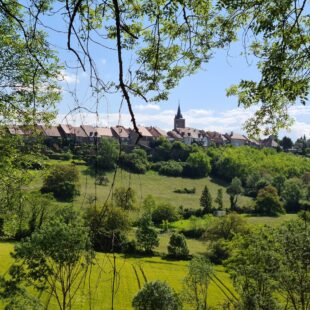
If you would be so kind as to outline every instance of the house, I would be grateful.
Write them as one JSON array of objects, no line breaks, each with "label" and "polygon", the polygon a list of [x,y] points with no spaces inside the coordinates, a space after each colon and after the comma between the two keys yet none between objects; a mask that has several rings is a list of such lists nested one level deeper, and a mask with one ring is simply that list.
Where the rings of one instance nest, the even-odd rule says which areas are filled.
[{"label": "house", "polygon": [[39,125],[38,127],[39,129],[42,133],[44,137],[52,139],[59,140],[61,139],[61,134],[57,126],[49,126]]},{"label": "house", "polygon": [[87,142],[89,140],[87,135],[83,128],[81,127],[75,127],[68,124],[69,125],[66,125],[60,124],[58,127],[60,133],[62,137],[73,142],[78,144]]},{"label": "house", "polygon": [[96,128],[96,131],[98,138],[113,138],[113,134],[111,128],[107,127],[100,127]]},{"label": "house", "polygon": [[242,146],[247,144],[248,143],[248,139],[244,136],[240,134],[232,132],[229,134],[225,134],[225,136],[228,140],[231,145],[234,146]]},{"label": "house", "polygon": [[208,137],[209,141],[209,145],[213,145],[211,144],[218,146],[227,144],[228,142],[227,138],[222,134],[218,132],[214,131],[206,131],[205,134]]},{"label": "house", "polygon": [[146,128],[152,135],[155,139],[157,139],[161,137],[167,138],[168,136],[167,137],[167,132],[157,127],[154,127],[150,126],[152,127],[146,127]]},{"label": "house", "polygon": [[205,135],[204,131],[198,129],[187,127],[183,128],[177,128],[173,131],[175,131],[181,136],[184,143],[187,144],[197,143],[203,146],[208,146],[209,140],[207,136]]},{"label": "house", "polygon": [[97,135],[97,130],[94,126],[88,125],[81,125],[82,130],[83,129],[87,136],[89,140],[89,141],[93,142],[95,139]]},{"label": "house", "polygon": [[279,145],[276,140],[274,136],[270,135],[272,136],[269,136],[268,138],[261,141],[261,145],[264,147],[273,148],[278,148],[279,146]]},{"label": "house", "polygon": [[177,131],[171,130],[173,131],[168,131],[167,134],[168,140],[171,141],[179,140],[180,142],[183,139],[181,135],[176,132]]},{"label": "house", "polygon": [[129,136],[129,140],[130,144],[136,144],[138,142],[139,145],[146,146],[148,147],[151,141],[152,141],[155,139],[152,134],[148,131],[146,127],[140,126],[138,126],[138,129],[141,135],[140,139],[138,140],[138,135],[136,131],[132,129],[130,131]]},{"label": "house", "polygon": [[23,135],[25,134],[21,128],[20,126],[16,125],[14,126],[7,126],[6,128],[9,134],[10,133],[12,135]]},{"label": "house", "polygon": [[114,126],[116,127],[111,127],[111,130],[113,137],[117,139],[123,143],[128,143],[129,139],[129,130],[122,126]]}]

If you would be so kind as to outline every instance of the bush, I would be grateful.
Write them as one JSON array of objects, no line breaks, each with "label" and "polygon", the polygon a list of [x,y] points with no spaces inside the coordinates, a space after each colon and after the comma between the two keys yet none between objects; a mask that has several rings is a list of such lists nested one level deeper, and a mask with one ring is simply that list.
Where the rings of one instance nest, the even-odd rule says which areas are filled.
[{"label": "bush", "polygon": [[168,256],[172,258],[179,259],[187,259],[189,255],[189,251],[187,245],[186,240],[183,234],[175,233],[173,233],[170,237],[169,243],[167,248],[168,252]]},{"label": "bush", "polygon": [[120,164],[123,168],[135,173],[144,174],[149,168],[149,163],[148,161],[146,152],[142,149],[135,149],[130,153],[122,153],[120,160]]},{"label": "bush", "polygon": [[283,190],[282,195],[283,200],[284,198],[286,210],[289,212],[295,212],[299,211],[300,207],[299,200],[302,199],[302,181],[296,178],[292,178],[285,181]]},{"label": "bush", "polygon": [[159,225],[164,221],[172,222],[177,220],[178,219],[178,215],[176,210],[175,207],[168,203],[162,203],[164,204],[159,204],[156,208],[152,213],[152,221],[157,225]]},{"label": "bush", "polygon": [[144,286],[133,299],[132,304],[133,308],[136,310],[181,310],[182,306],[180,300],[178,296],[175,292],[169,285],[164,282],[159,281],[150,282],[145,284]]},{"label": "bush", "polygon": [[263,215],[277,216],[281,214],[285,213],[285,211],[278,195],[276,188],[270,185],[260,190],[259,191],[256,200],[256,212]]},{"label": "bush", "polygon": [[75,196],[79,194],[78,185],[79,177],[79,173],[77,169],[74,165],[62,165],[60,166],[54,166],[49,173],[43,180],[43,186],[41,189],[41,193],[53,193],[54,197],[59,200],[68,201],[72,201]]},{"label": "bush", "polygon": [[134,209],[134,205],[136,200],[135,195],[136,197],[135,191],[130,187],[126,188],[122,187],[118,188],[116,188],[114,194],[113,198],[116,205],[124,210],[130,210]]},{"label": "bush", "polygon": [[190,154],[186,161],[186,164],[183,169],[183,174],[188,177],[197,178],[203,177],[207,176],[210,172],[211,170],[211,166],[210,159],[205,153],[201,152],[196,152]]},{"label": "bush", "polygon": [[224,240],[225,239],[220,239],[216,241],[210,243],[207,255],[211,262],[215,264],[222,264],[224,260],[228,259],[230,255],[230,251],[229,242]]},{"label": "bush", "polygon": [[182,175],[183,169],[183,165],[180,163],[176,161],[170,160],[171,161],[163,162],[161,165],[159,169],[159,173],[162,175],[171,176],[176,176],[174,177],[180,176]]},{"label": "bush", "polygon": [[186,188],[186,187],[182,189],[182,188],[175,189],[174,192],[177,193],[191,194],[195,194],[196,193],[196,189],[195,187],[191,188]]}]

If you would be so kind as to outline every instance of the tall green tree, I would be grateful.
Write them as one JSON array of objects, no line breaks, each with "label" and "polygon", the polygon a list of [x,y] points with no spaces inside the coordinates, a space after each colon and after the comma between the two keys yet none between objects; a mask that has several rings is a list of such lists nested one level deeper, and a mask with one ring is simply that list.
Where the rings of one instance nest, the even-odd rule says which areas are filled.
[{"label": "tall green tree", "polygon": [[239,178],[235,177],[231,182],[231,183],[227,189],[227,193],[228,193],[230,197],[231,209],[232,211],[236,211],[237,207],[238,197],[243,191],[242,184],[241,180]]},{"label": "tall green tree", "polygon": [[150,215],[146,214],[144,214],[140,219],[138,223],[137,232],[136,230],[136,235],[138,246],[142,248],[146,253],[152,253],[153,249],[159,245],[159,241],[158,234],[155,228]]},{"label": "tall green tree", "polygon": [[259,191],[256,200],[256,210],[259,214],[266,215],[277,216],[284,213],[285,211],[278,195],[276,188],[270,185],[268,185],[268,186],[260,190]]},{"label": "tall green tree", "polygon": [[[9,271],[10,277],[3,282],[3,295],[7,297],[6,299],[8,307],[14,302],[16,296],[26,288],[29,295],[35,294],[41,296],[41,292],[46,292],[55,298],[58,308],[63,310],[72,308],[78,289],[85,280],[93,259],[93,253],[91,249],[88,230],[85,228],[81,219],[71,208],[63,212],[46,223],[29,238],[16,245],[12,255],[15,260]],[[49,300],[46,306],[49,306]]]},{"label": "tall green tree", "polygon": [[223,190],[221,187],[219,190],[218,188],[217,195],[215,201],[216,202],[218,206],[218,210],[222,210],[224,209],[223,196]]},{"label": "tall green tree", "polygon": [[205,186],[203,190],[202,194],[200,198],[200,205],[203,209],[203,211],[205,214],[213,212],[212,211],[212,199],[211,194],[207,186]]},{"label": "tall green tree", "polygon": [[169,243],[167,248],[169,256],[175,258],[187,258],[189,254],[189,249],[188,249],[185,236],[182,234],[177,233],[173,233],[170,237]]},{"label": "tall green tree", "polygon": [[204,257],[200,256],[198,257],[194,257],[189,264],[188,273],[184,280],[184,298],[186,302],[191,305],[194,309],[199,310],[208,310],[208,301],[209,293],[208,291],[214,272],[212,264]]}]

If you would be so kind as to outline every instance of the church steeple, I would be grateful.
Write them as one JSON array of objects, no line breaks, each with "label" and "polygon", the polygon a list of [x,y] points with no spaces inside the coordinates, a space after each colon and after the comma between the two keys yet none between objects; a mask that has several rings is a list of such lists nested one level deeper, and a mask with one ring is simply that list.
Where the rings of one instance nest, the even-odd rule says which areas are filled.
[{"label": "church steeple", "polygon": [[182,115],[180,105],[180,104],[179,102],[178,107],[177,114],[175,115],[174,122],[174,129],[181,128],[185,128],[185,120]]},{"label": "church steeple", "polygon": [[175,117],[176,119],[180,119],[183,118],[182,114],[181,113],[180,104],[178,104],[178,108],[177,113]]}]

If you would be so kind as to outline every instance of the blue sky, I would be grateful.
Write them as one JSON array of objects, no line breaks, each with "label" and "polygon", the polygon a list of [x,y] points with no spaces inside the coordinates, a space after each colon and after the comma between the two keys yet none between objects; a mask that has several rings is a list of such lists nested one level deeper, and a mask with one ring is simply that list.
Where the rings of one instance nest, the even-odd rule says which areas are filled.
[{"label": "blue sky", "polygon": [[[241,43],[236,43],[228,50],[219,50],[204,68],[194,75],[184,78],[176,88],[172,90],[168,100],[157,104],[149,103],[133,98],[132,102],[138,124],[158,126],[169,131],[173,128],[173,118],[179,102],[180,102],[183,115],[186,119],[186,126],[210,130],[216,130],[224,133],[234,131],[243,133],[242,126],[245,120],[252,115],[254,109],[246,111],[238,106],[237,97],[226,97],[226,89],[233,84],[237,83],[242,79],[249,79],[258,80],[259,74],[255,65],[255,60],[247,59],[239,54],[243,51]],[[50,39],[58,51],[61,61],[68,66],[63,72],[62,93],[62,100],[57,106],[59,114],[55,122],[68,122],[78,125],[83,123],[95,125],[108,126],[119,124],[130,126],[130,118],[127,110],[124,106],[119,114],[121,98],[118,94],[108,94],[99,98],[94,95],[90,87],[88,74],[79,69],[71,69],[77,65],[77,61],[74,55],[65,51],[66,45],[66,36],[49,31]],[[97,65],[98,72],[104,79],[117,81],[118,74],[116,58],[116,52],[97,47],[92,49],[92,53]],[[310,139],[310,107],[295,106],[290,110],[292,117],[296,120],[290,132],[281,131],[279,136],[288,135],[295,139],[304,134]],[[70,113],[68,112],[79,105],[87,108]],[[52,26],[61,30],[61,24],[58,19]],[[128,63],[132,56],[127,54],[124,60]],[[97,115],[88,111],[98,111]],[[114,47],[112,42],[110,47]]]}]

